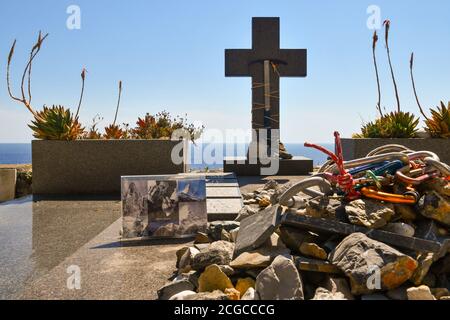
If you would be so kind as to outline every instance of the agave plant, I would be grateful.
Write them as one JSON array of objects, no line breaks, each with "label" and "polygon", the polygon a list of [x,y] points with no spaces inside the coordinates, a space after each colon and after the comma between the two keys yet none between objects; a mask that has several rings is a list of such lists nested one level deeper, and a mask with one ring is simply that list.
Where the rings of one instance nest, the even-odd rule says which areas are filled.
[{"label": "agave plant", "polygon": [[33,136],[38,139],[49,140],[76,140],[84,131],[76,116],[71,114],[70,110],[60,106],[56,106],[48,107],[44,106],[42,111],[37,111],[34,119],[29,126],[33,131]]},{"label": "agave plant", "polygon": [[441,100],[441,106],[436,109],[438,110],[430,109],[431,115],[432,117],[425,120],[427,126],[426,130],[427,129],[433,137],[450,138],[450,101],[447,107]]},{"label": "agave plant", "polygon": [[7,87],[9,96],[14,100],[23,104],[32,114],[34,118],[29,126],[33,131],[33,136],[40,139],[57,140],[74,140],[80,137],[83,133],[83,129],[79,122],[78,117],[83,97],[86,71],[84,67],[81,73],[82,83],[82,87],[76,114],[74,116],[70,110],[61,106],[43,107],[43,110],[37,112],[32,106],[31,80],[32,70],[32,65],[35,58],[39,52],[45,39],[47,38],[48,34],[43,36],[40,31],[37,41],[33,46],[30,53],[28,61],[24,69],[21,80],[21,97],[16,96],[12,93],[10,81],[10,67],[16,44],[16,39],[12,45],[8,56],[7,67]]}]

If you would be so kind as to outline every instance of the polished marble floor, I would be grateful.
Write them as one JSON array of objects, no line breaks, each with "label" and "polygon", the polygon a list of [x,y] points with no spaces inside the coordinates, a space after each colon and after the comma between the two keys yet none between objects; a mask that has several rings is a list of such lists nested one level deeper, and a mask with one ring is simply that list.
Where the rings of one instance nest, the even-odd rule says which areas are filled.
[{"label": "polished marble floor", "polygon": [[[169,242],[139,242],[132,245],[119,242],[121,224],[120,215],[120,202],[112,200],[47,200],[33,201],[31,196],[6,203],[0,204],[0,299],[154,299],[158,288],[163,285],[171,275],[175,267],[175,251],[185,244]],[[69,266],[76,266],[80,269],[81,288],[77,289],[67,285],[68,280],[72,274]]]},{"label": "polished marble floor", "polygon": [[[120,242],[121,220],[120,201],[109,199],[35,199],[27,197],[0,204],[0,299],[155,299],[157,290],[169,280],[175,271],[176,251],[182,247],[190,244],[189,240],[167,241],[138,241],[134,243]],[[242,193],[252,191],[262,186],[271,177],[261,178],[239,178],[239,184]],[[80,290],[67,285],[72,275],[73,265],[80,270]],[[279,183],[296,182],[305,177],[276,177]]]}]

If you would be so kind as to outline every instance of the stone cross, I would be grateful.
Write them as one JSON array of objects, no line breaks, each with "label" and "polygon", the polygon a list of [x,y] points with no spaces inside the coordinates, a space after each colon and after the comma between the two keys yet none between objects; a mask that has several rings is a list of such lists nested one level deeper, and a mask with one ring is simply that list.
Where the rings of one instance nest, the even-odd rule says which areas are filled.
[{"label": "stone cross", "polygon": [[225,49],[225,76],[230,77],[252,77],[252,129],[268,129],[268,143],[270,144],[271,129],[280,129],[279,121],[280,117],[279,108],[279,83],[280,77],[306,77],[307,73],[307,49],[280,49],[279,22],[279,18],[252,18],[252,49]]}]

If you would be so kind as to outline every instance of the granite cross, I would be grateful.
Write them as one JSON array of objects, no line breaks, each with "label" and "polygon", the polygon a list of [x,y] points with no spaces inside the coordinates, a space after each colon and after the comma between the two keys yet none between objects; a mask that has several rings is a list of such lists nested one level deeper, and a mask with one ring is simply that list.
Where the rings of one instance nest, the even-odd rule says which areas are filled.
[{"label": "granite cross", "polygon": [[268,144],[270,144],[271,129],[280,129],[279,121],[280,117],[279,108],[279,77],[306,77],[307,73],[307,49],[280,49],[279,24],[279,18],[252,18],[252,49],[225,49],[225,76],[244,77],[252,77],[252,129],[268,129]]}]

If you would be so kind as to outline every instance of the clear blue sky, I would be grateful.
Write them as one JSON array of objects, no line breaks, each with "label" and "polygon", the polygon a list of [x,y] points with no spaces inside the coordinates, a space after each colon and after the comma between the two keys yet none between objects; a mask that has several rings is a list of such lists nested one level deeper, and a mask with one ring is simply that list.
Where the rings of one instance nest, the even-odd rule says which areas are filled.
[{"label": "clear blue sky", "polygon": [[[243,0],[213,1],[209,0],[87,1],[16,0],[3,3],[0,13],[0,75],[0,142],[25,142],[31,140],[31,132],[26,125],[31,118],[25,107],[9,99],[6,92],[5,69],[9,48],[14,38],[18,39],[12,70],[16,93],[19,75],[38,30],[51,33],[34,66],[33,79],[34,106],[39,109],[44,104],[59,104],[76,107],[79,94],[81,67],[88,68],[85,99],[81,112],[81,120],[87,124],[97,112],[104,117],[103,127],[113,120],[118,79],[125,83],[119,121],[134,124],[138,116],[166,109],[175,114],[188,113],[189,119],[203,122],[207,127],[217,129],[250,128],[250,111],[251,103],[250,78],[224,78],[224,48],[249,48],[251,44],[251,17],[256,16],[279,16],[281,20],[281,45],[285,48],[308,48],[308,77],[283,79],[281,83],[281,115],[282,139],[286,142],[302,142],[306,140],[321,142],[332,141],[332,132],[337,129],[346,137],[359,130],[360,121],[375,118],[376,88],[371,53],[371,31],[366,26],[368,6],[374,4],[380,7],[382,19],[391,18],[391,48],[403,109],[416,112],[409,76],[409,56],[412,50],[416,55],[416,81],[423,105],[428,107],[450,99],[450,2],[446,0],[414,1],[398,0],[394,1],[374,0],[329,1],[283,0],[279,1]],[[389,109],[396,107],[384,47],[381,40],[378,48],[383,94],[382,105]],[[67,7],[73,3],[81,7],[81,30],[66,29]]]}]

